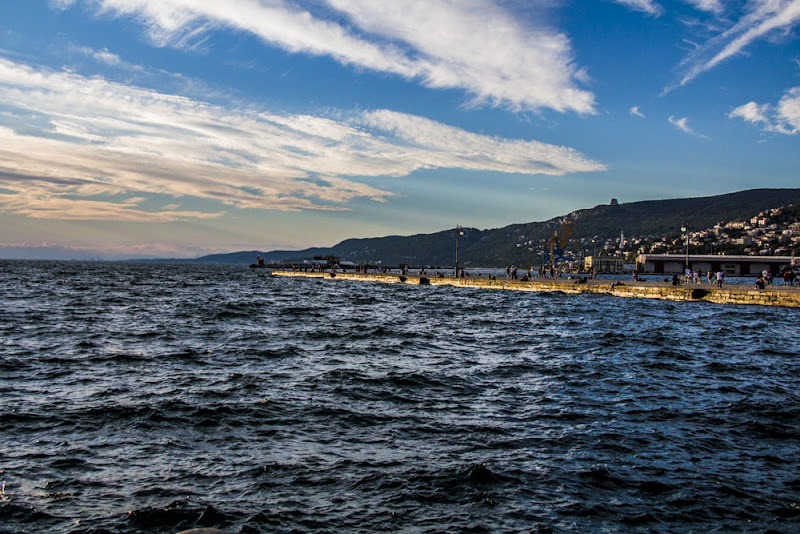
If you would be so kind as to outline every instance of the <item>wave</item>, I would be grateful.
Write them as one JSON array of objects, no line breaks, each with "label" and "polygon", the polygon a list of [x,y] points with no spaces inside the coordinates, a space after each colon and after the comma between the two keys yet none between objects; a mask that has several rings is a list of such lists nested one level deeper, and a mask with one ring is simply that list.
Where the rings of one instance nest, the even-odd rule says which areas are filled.
[{"label": "wave", "polygon": [[244,533],[278,531],[581,532],[612,531],[796,531],[799,519],[792,506],[800,484],[800,407],[795,311],[617,299],[596,295],[535,294],[256,277],[237,266],[95,265],[83,269],[67,262],[46,272],[25,261],[1,281],[0,309],[8,311],[0,328],[0,437],[6,445],[0,482],[0,532],[108,533],[169,532],[206,526]]}]

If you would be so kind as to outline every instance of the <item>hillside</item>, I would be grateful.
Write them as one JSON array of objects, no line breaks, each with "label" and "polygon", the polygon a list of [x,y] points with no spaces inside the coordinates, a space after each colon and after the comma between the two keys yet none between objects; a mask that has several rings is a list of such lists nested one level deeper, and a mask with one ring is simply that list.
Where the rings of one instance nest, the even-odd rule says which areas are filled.
[{"label": "hillside", "polygon": [[[693,229],[709,228],[719,222],[747,220],[763,211],[794,203],[800,203],[800,189],[757,189],[721,195],[695,198],[645,201],[613,205],[599,205],[546,221],[510,225],[502,228],[485,230],[465,227],[459,241],[459,264],[466,266],[495,266],[535,264],[543,261],[545,242],[567,217],[575,222],[573,238],[568,246],[577,252],[585,248],[590,254],[593,246],[618,237],[622,231],[629,238],[636,237],[677,236],[684,223]],[[381,261],[385,265],[395,265],[403,263],[411,265],[453,266],[455,250],[455,235],[453,229],[430,234],[426,234],[345,240],[330,248],[315,248],[298,251],[242,252],[201,257],[190,261],[208,263],[252,263],[257,253],[269,261],[299,259],[322,255],[333,255],[356,263]]]}]

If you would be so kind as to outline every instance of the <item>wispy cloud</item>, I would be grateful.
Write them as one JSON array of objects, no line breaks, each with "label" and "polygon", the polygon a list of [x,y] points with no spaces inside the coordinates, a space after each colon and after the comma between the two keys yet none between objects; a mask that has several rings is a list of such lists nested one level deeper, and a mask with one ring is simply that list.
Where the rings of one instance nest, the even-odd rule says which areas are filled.
[{"label": "wispy cloud", "polygon": [[327,0],[326,10],[316,1],[274,0],[270,2],[256,2],[252,0],[192,0],[58,0],[62,10],[79,3],[89,4],[104,14],[131,18],[144,24],[149,38],[159,46],[182,46],[209,38],[211,31],[232,29],[251,33],[268,44],[290,52],[330,57],[342,64],[394,74],[432,88],[454,88],[468,91],[474,105],[504,106],[516,111],[550,108],[562,112],[595,113],[594,94],[580,87],[585,78],[583,70],[575,65],[570,42],[567,36],[539,22],[509,12],[500,4],[475,0],[397,0],[387,3],[368,0]]},{"label": "wispy cloud", "polygon": [[765,131],[791,135],[798,133],[800,129],[800,86],[787,90],[775,107],[769,104],[758,104],[752,101],[736,108],[727,115],[731,118],[740,118],[752,124],[761,125]]},{"label": "wispy cloud", "polygon": [[[376,176],[404,176],[422,168],[453,168],[518,173],[561,175],[568,173],[604,170],[604,166],[569,148],[532,141],[499,138],[476,134],[420,117],[383,110],[363,112],[331,112],[330,116],[290,115],[221,106],[74,74],[34,68],[0,58],[0,98],[5,108],[0,139],[0,209],[29,216],[62,219],[88,219],[156,221],[219,217],[226,208],[288,210],[342,210],[347,201],[361,197],[383,202],[393,194],[363,183]],[[195,198],[215,202],[219,207],[205,212],[175,208],[147,209],[145,199],[155,195]]]},{"label": "wispy cloud", "polygon": [[639,117],[644,118],[645,116],[640,110],[640,106],[635,106],[630,108],[630,114]]},{"label": "wispy cloud", "polygon": [[[730,27],[692,51],[681,63],[682,74],[679,82],[665,89],[665,93],[688,83],[701,74],[715,67],[724,61],[743,52],[745,48],[755,41],[768,37],[780,30],[786,31],[800,23],[800,0],[750,0],[746,5],[746,13]],[[701,4],[713,7],[714,3],[697,2],[698,7]]]},{"label": "wispy cloud", "polygon": [[130,63],[122,60],[120,56],[110,51],[106,48],[99,50],[84,46],[75,46],[72,48],[80,54],[81,54],[91,58],[96,62],[110,66],[115,67],[138,71],[143,70],[141,66]]},{"label": "wispy cloud", "polygon": [[721,0],[683,0],[687,3],[695,7],[696,9],[713,13],[719,15],[724,11],[724,7]]},{"label": "wispy cloud", "polygon": [[435,166],[449,168],[470,168],[512,173],[523,172],[560,175],[567,173],[605,170],[605,166],[586,158],[573,149],[533,141],[511,140],[485,136],[454,128],[429,119],[385,110],[364,113],[357,121],[377,131],[389,134],[404,148],[384,157],[390,167],[406,168],[408,172],[413,169],[428,167],[432,163],[431,154],[435,154]]},{"label": "wispy cloud", "polygon": [[50,242],[0,242],[0,258],[5,259],[23,258],[28,259],[61,259],[65,258],[91,260],[99,259],[108,260],[142,257],[196,257],[207,254],[223,252],[220,248],[197,247],[181,244],[176,245],[156,241],[143,243],[97,242],[90,245],[79,245],[75,244],[67,245]]},{"label": "wispy cloud", "polygon": [[628,7],[635,10],[644,12],[654,16],[658,16],[662,14],[664,10],[660,4],[654,0],[611,0],[617,3]]},{"label": "wispy cloud", "polygon": [[[137,198],[125,199],[119,202],[79,199],[63,196],[43,194],[43,183],[33,184],[29,187],[14,194],[0,194],[0,206],[5,211],[33,218],[65,220],[108,220],[130,222],[171,222],[179,220],[200,219],[215,219],[223,216],[222,212],[211,213],[194,211],[144,211],[137,206],[145,199]],[[6,182],[0,173],[0,183]],[[14,185],[6,183],[7,187]]]},{"label": "wispy cloud", "polygon": [[705,139],[710,140],[708,136],[698,133],[691,128],[688,124],[688,118],[685,117],[681,118],[675,118],[674,116],[670,116],[668,120],[674,126],[680,130],[686,133]]},{"label": "wispy cloud", "polygon": [[99,51],[87,48],[83,48],[82,50],[99,62],[104,63],[110,65],[119,65],[121,62],[120,57],[116,54],[112,53],[105,49]]}]

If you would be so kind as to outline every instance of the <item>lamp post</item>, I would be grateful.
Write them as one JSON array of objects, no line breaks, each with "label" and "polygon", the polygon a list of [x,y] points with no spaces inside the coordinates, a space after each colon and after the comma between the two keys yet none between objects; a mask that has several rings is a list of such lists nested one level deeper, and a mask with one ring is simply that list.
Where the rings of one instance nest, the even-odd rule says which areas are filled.
[{"label": "lamp post", "polygon": [[458,240],[460,235],[463,235],[464,233],[461,226],[457,224],[455,231],[455,264],[454,277],[458,277],[458,260],[459,242]]},{"label": "lamp post", "polygon": [[688,225],[685,225],[681,227],[681,231],[685,233],[686,237],[686,256],[685,267],[687,273],[689,269],[689,238]]}]

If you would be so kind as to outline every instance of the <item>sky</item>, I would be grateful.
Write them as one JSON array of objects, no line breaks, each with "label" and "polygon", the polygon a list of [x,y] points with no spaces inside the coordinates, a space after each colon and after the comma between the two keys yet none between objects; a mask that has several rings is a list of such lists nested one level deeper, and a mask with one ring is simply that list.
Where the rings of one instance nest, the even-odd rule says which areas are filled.
[{"label": "sky", "polygon": [[762,187],[800,187],[800,0],[171,0],[0,0],[0,258],[85,258],[188,257],[243,250],[290,250],[333,245],[348,238],[431,233],[460,225],[483,229],[543,220],[605,203],[713,195]]}]

